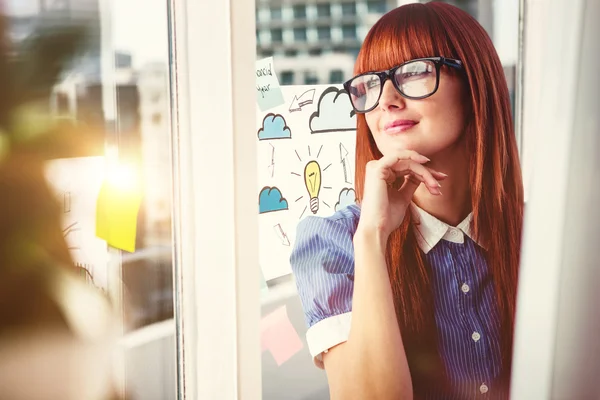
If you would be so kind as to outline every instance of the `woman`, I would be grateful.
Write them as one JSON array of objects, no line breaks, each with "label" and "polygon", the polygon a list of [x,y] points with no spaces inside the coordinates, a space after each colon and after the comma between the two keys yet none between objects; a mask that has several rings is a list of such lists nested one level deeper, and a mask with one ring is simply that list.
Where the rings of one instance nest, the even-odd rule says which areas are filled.
[{"label": "woman", "polygon": [[475,19],[457,8],[440,2],[404,5],[383,16],[368,33],[355,65],[356,76],[344,84],[358,117],[356,151],[356,188],[359,205],[352,205],[327,218],[311,217],[300,222],[291,262],[308,324],[307,341],[318,366],[326,368],[332,399],[464,399],[508,397],[523,206],[522,182],[507,88],[501,63],[488,35]]}]

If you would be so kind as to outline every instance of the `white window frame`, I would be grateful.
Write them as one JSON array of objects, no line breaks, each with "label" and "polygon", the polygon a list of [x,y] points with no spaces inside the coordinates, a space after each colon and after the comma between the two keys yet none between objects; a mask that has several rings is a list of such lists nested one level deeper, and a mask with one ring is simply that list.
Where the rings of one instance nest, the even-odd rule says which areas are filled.
[{"label": "white window frame", "polygon": [[244,0],[199,1],[169,0],[169,13],[171,21],[171,75],[173,120],[175,276],[179,399],[232,399],[257,400],[261,398],[260,322],[260,280],[258,260],[258,227],[255,122],[255,2]]},{"label": "white window frame", "polygon": [[[589,246],[584,237],[585,227],[598,222],[600,215],[594,205],[590,206],[592,195],[587,186],[592,179],[582,180],[582,171],[592,171],[598,163],[593,151],[593,122],[599,121],[593,105],[597,103],[598,93],[591,94],[582,89],[592,74],[590,48],[586,57],[583,53],[583,44],[597,36],[598,28],[585,11],[592,2],[584,0],[561,2],[527,0],[525,48],[523,115],[523,143],[526,177],[532,176],[525,218],[518,297],[512,377],[511,400],[565,398],[556,391],[568,389],[570,398],[590,398],[585,393],[597,393],[594,382],[583,377],[598,376],[598,366],[586,364],[584,355],[590,350],[590,343],[583,340],[587,327],[598,325],[598,313],[590,313],[596,303],[587,300],[592,297],[586,290],[585,278],[591,279],[596,269],[597,245]],[[588,15],[587,37],[582,28]],[[563,358],[567,346],[569,359]],[[596,36],[590,34],[595,28]]]}]

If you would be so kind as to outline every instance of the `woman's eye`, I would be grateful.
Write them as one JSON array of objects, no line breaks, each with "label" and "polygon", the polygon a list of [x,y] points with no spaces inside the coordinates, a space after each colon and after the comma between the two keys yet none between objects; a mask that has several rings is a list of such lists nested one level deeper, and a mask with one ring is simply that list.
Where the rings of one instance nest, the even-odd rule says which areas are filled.
[{"label": "woman's eye", "polygon": [[379,79],[374,79],[366,82],[366,85],[368,89],[374,88],[379,86],[380,84]]},{"label": "woman's eye", "polygon": [[429,73],[428,71],[415,71],[411,72],[405,72],[401,74],[401,77],[404,81],[404,79],[408,79],[417,77],[425,77],[430,74]]}]

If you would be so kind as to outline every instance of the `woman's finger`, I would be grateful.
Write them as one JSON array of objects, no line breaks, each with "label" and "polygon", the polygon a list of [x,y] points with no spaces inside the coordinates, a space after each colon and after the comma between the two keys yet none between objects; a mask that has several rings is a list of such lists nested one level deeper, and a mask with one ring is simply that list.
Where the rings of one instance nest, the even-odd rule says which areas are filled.
[{"label": "woman's finger", "polygon": [[436,179],[441,180],[439,179],[444,179],[448,177],[448,175],[444,173],[434,170],[430,168],[428,168],[429,170]]},{"label": "woman's finger", "polygon": [[412,160],[414,161],[422,164],[430,161],[430,159],[412,150],[401,150],[396,154],[399,160]]},{"label": "woman's finger", "polygon": [[403,176],[402,175],[396,176],[395,181],[388,181],[388,185],[392,191],[402,191],[404,192],[409,191],[414,192],[417,187],[411,188],[411,185],[416,185],[418,187],[422,182],[430,193],[434,195],[438,195],[442,193],[441,192],[439,183],[434,186],[429,185],[425,177],[412,171],[408,171],[408,174]]},{"label": "woman's finger", "polygon": [[399,190],[403,195],[409,197],[407,198],[412,198],[412,196],[420,184],[420,180],[413,175],[409,175],[405,180],[404,184],[402,186]]},{"label": "woman's finger", "polygon": [[428,163],[430,159],[414,151],[410,150],[402,150],[392,155],[388,155],[384,156],[376,162],[380,168],[390,168],[394,165],[401,160],[411,160],[421,164]]},{"label": "woman's finger", "polygon": [[422,165],[411,160],[401,160],[392,167],[396,174],[402,176],[410,174],[414,175],[417,177],[430,188],[435,188],[439,189],[441,185],[435,177],[432,174],[428,168]]}]

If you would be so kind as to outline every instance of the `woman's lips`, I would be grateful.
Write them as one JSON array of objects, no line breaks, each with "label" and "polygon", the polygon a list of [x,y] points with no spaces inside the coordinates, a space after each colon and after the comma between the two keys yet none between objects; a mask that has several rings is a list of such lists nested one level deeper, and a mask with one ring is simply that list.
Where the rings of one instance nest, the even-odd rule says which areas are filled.
[{"label": "woman's lips", "polygon": [[392,134],[404,132],[410,129],[419,123],[412,120],[396,120],[385,124],[384,129],[385,133]]}]

